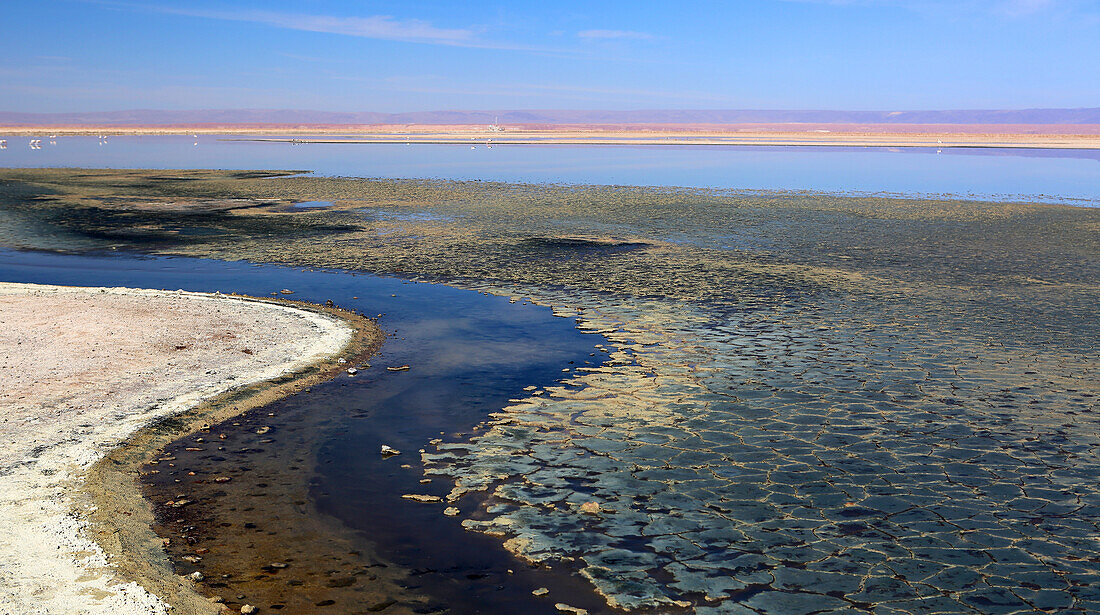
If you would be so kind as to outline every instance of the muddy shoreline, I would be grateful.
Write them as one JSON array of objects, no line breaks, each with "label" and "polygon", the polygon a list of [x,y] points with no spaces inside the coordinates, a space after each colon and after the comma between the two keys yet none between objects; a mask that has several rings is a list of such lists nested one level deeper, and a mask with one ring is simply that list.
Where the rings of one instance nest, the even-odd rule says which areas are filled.
[{"label": "muddy shoreline", "polygon": [[[133,435],[92,467],[88,474],[86,490],[97,508],[91,517],[93,536],[112,557],[122,577],[136,581],[183,612],[216,613],[221,611],[220,606],[205,599],[195,600],[194,582],[179,577],[165,556],[166,541],[153,531],[154,520],[150,509],[151,503],[144,499],[137,478],[142,466],[161,458],[166,445],[186,435],[207,430],[210,424],[220,422],[304,390],[335,377],[346,370],[347,365],[331,359],[276,378],[221,395],[185,412],[157,420]],[[354,327],[355,333],[348,345],[337,354],[351,364],[366,361],[382,345],[382,336],[373,322],[360,315],[335,308],[284,300],[260,299],[335,316]]]}]

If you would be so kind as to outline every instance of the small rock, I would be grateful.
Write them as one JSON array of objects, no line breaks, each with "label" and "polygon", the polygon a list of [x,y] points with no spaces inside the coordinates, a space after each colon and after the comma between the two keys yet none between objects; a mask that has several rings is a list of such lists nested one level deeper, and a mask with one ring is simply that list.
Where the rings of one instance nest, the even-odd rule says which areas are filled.
[{"label": "small rock", "polygon": [[442,498],[439,496],[423,494],[404,494],[401,496],[402,498],[421,502],[437,502],[442,501]]},{"label": "small rock", "polygon": [[228,482],[232,480],[231,477],[221,476],[220,476],[213,479],[215,483],[224,483]]},{"label": "small rock", "polygon": [[190,563],[197,563],[203,559],[198,556],[192,555],[188,555],[181,558],[181,559]]},{"label": "small rock", "polygon": [[256,429],[255,433],[261,435],[268,433],[272,430],[269,426],[263,426],[257,429]]},{"label": "small rock", "polygon": [[186,576],[190,579],[195,582],[201,582],[205,577],[200,571],[196,571]]},{"label": "small rock", "polygon": [[549,593],[548,589],[544,587],[541,587],[536,589],[531,592],[533,596],[540,596],[545,595]]},{"label": "small rock", "polygon": [[246,604],[241,607],[240,612],[244,615],[252,614],[257,612],[257,606]]},{"label": "small rock", "polygon": [[337,358],[337,363],[342,364],[346,364],[347,362],[348,361],[344,358],[339,358],[338,360]]},{"label": "small rock", "polygon": [[352,375],[354,375],[358,373],[358,369],[354,368],[356,367],[351,367],[346,370],[347,374]]},{"label": "small rock", "polygon": [[574,607],[564,603],[556,603],[555,608],[559,611],[565,613],[569,613],[573,615],[588,615],[588,611],[585,609]]},{"label": "small rock", "polygon": [[457,516],[461,510],[455,507],[448,507],[444,509],[443,514],[447,516]]},{"label": "small rock", "polygon": [[284,295],[294,294],[294,291],[287,289],[281,289],[279,292]]},{"label": "small rock", "polygon": [[598,502],[593,501],[589,501],[584,503],[580,505],[580,512],[588,514],[600,514],[600,506]]},{"label": "small rock", "polygon": [[383,457],[387,457],[402,454],[399,450],[391,447],[387,445],[383,444],[381,448],[380,452]]},{"label": "small rock", "polygon": [[399,366],[388,366],[386,369],[393,372],[406,371],[410,369],[410,365],[407,364]]}]

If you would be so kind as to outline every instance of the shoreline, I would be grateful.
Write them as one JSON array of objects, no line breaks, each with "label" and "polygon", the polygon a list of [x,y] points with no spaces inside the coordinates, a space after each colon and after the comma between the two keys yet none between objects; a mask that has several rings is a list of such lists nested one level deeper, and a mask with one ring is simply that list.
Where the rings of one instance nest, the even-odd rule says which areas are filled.
[{"label": "shoreline", "polygon": [[747,147],[855,147],[870,148],[1045,149],[1089,150],[1100,149],[1100,139],[1090,139],[1081,143],[1075,143],[1067,140],[1057,141],[1037,141],[1032,143],[996,141],[948,141],[912,140],[908,141],[889,139],[808,139],[804,140],[756,138],[601,138],[505,138],[482,135],[478,141],[457,137],[405,139],[394,137],[330,139],[312,138],[244,138],[222,139],[228,141],[267,142],[283,142],[297,144],[330,144],[453,145],[528,146],[537,145],[634,146],[677,146],[700,147],[732,146]]},{"label": "shoreline", "polygon": [[0,135],[39,137],[106,136],[216,136],[251,141],[307,143],[434,144],[474,145],[595,145],[821,147],[953,148],[1062,149],[1100,150],[1100,125],[848,125],[838,124],[804,125],[775,124],[771,125],[705,125],[697,126],[665,125],[629,127],[603,126],[510,126],[501,128],[473,125],[350,126],[328,125],[201,125],[126,126],[114,125],[90,126],[0,126]]},{"label": "shoreline", "polygon": [[[0,604],[15,613],[55,612],[76,609],[89,613],[217,613],[225,610],[198,594],[191,582],[174,574],[159,537],[152,532],[151,504],[142,498],[136,472],[142,460],[154,458],[162,446],[213,421],[223,420],[335,376],[344,366],[335,361],[336,355],[373,353],[382,338],[367,319],[332,308],[240,296],[133,289],[69,287],[8,283],[0,285],[0,299],[16,305],[4,318],[17,314],[19,297],[28,298],[40,312],[42,300],[60,303],[92,299],[111,306],[154,303],[154,313],[178,323],[210,307],[210,301],[242,318],[252,319],[254,329],[229,330],[228,345],[250,344],[245,362],[239,360],[211,376],[195,361],[222,362],[225,356],[207,347],[184,358],[185,369],[203,374],[198,383],[187,381],[170,395],[154,375],[136,374],[146,387],[139,391],[117,376],[103,385],[109,406],[89,397],[97,383],[84,380],[80,360],[61,361],[64,367],[74,371],[57,380],[55,388],[12,375],[13,388],[33,389],[39,406],[13,403],[3,426],[5,434],[42,443],[28,451],[9,450],[0,479],[0,502],[11,522],[0,537],[0,561],[4,561],[5,592],[0,594]],[[162,362],[152,347],[133,370],[144,368],[166,380],[172,377],[172,361]],[[59,324],[66,335],[87,334],[87,311],[83,320],[70,315]],[[76,351],[99,357],[128,350],[119,343],[107,348],[87,342]],[[33,376],[51,376],[50,365],[19,339],[15,343],[37,361]],[[144,341],[177,335],[177,331],[154,321]],[[47,353],[62,355],[66,352],[51,341]],[[180,306],[180,313],[160,311],[166,303]],[[61,390],[60,402],[50,406],[53,389]],[[32,427],[11,427],[21,417]],[[54,309],[44,319],[60,316]],[[104,372],[118,369],[109,362]]]}]

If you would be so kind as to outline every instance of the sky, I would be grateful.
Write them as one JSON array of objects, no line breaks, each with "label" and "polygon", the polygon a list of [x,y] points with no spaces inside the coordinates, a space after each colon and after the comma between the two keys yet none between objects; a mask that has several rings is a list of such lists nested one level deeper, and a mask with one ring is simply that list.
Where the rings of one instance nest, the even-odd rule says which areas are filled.
[{"label": "sky", "polygon": [[707,2],[629,1],[576,2],[568,0],[509,2],[299,0],[227,1],[3,0],[0,9],[0,111],[62,112],[137,109],[210,109],[263,108],[393,112],[456,109],[828,109],[861,110],[1008,109],[1044,107],[1100,107],[1100,0],[734,0]]}]

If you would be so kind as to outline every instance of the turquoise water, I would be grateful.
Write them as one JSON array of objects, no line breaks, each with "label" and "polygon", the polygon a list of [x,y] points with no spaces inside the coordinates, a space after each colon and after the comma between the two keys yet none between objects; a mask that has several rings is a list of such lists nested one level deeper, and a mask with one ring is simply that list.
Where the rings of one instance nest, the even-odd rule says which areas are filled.
[{"label": "turquoise water", "polygon": [[1100,205],[1100,150],[1034,150],[981,148],[896,148],[704,146],[519,146],[469,147],[464,145],[306,144],[225,140],[210,136],[178,136],[111,137],[105,141],[92,137],[61,137],[34,150],[28,145],[29,137],[0,137],[8,139],[8,148],[0,151],[0,167],[41,167],[299,169],[326,175],[365,177],[466,179],[498,181],[710,187],[757,190],[803,190],[853,193],[927,195],[1004,200],[1029,200],[1091,206]]}]

